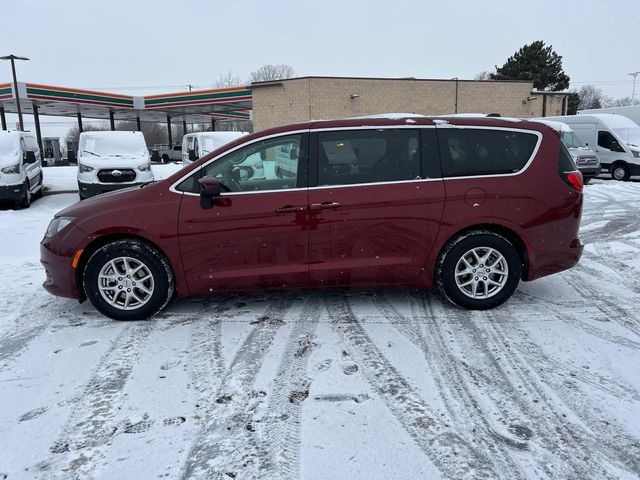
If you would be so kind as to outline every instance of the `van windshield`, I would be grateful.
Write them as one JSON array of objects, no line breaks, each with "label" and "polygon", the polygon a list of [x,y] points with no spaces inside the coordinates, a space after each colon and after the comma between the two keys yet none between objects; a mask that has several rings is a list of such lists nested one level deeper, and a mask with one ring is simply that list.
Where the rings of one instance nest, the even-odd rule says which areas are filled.
[{"label": "van windshield", "polygon": [[83,156],[128,156],[135,155],[137,156],[146,154],[146,146],[143,140],[140,136],[119,136],[105,136],[93,137],[89,136],[81,138],[79,149]]},{"label": "van windshield", "polygon": [[582,148],[586,147],[586,145],[579,136],[578,136],[572,131],[562,131],[562,137],[563,143],[569,148]]},{"label": "van windshield", "polygon": [[628,128],[613,128],[614,132],[618,135],[623,142],[631,146],[640,147],[640,127],[632,127]]},{"label": "van windshield", "polygon": [[18,153],[19,149],[19,137],[12,135],[0,135],[0,156],[14,156]]}]

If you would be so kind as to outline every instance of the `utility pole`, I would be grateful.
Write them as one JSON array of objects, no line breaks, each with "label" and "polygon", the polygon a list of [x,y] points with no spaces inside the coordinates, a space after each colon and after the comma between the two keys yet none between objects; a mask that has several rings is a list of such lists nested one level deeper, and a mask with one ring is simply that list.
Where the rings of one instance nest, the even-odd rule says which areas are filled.
[{"label": "utility pole", "polygon": [[630,73],[629,75],[633,76],[634,80],[633,81],[632,100],[632,105],[635,105],[635,90],[636,78],[640,72],[640,71],[638,71],[636,72]]},{"label": "utility pole", "polygon": [[26,60],[24,61],[30,60],[25,57],[21,57],[11,54],[11,55],[0,57],[0,59],[5,60],[10,60],[12,68],[13,80],[15,96],[19,121],[19,130],[24,132],[24,126],[19,94],[18,90],[18,86],[16,73],[15,66],[15,60]]}]

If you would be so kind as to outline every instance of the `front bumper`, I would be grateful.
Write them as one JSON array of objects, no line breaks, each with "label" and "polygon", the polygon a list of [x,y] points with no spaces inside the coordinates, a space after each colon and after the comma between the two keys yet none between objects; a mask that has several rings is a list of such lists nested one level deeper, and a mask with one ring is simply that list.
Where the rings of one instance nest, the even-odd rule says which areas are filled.
[{"label": "front bumper", "polygon": [[89,183],[78,182],[78,186],[80,197],[84,199],[95,196],[100,194],[128,188],[138,186],[148,182],[129,183],[111,184]]},{"label": "front bumper", "polygon": [[26,186],[23,182],[22,184],[10,185],[4,185],[0,186],[0,200],[18,200],[24,197],[25,193]]},{"label": "front bumper", "polygon": [[40,260],[45,270],[46,275],[46,279],[43,286],[46,291],[56,296],[78,299],[80,298],[77,286],[76,270],[72,268],[72,257],[62,253],[52,251],[45,239],[40,246]]},{"label": "front bumper", "polygon": [[590,178],[592,178],[596,177],[601,174],[601,170],[602,170],[600,165],[597,165],[593,166],[578,166],[579,171],[582,173],[583,177]]}]

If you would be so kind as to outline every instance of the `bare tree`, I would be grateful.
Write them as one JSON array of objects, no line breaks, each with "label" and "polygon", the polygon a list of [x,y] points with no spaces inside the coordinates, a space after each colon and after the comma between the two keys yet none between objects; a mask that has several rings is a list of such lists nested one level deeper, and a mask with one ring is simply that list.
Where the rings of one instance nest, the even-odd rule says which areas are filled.
[{"label": "bare tree", "polygon": [[491,78],[492,72],[486,70],[480,72],[474,76],[474,80],[491,80]]},{"label": "bare tree", "polygon": [[622,97],[624,98],[613,99],[606,102],[605,106],[608,107],[615,107],[630,106],[632,105],[632,101],[631,97]]},{"label": "bare tree", "polygon": [[215,84],[216,88],[227,88],[239,86],[243,86],[243,83],[239,76],[236,75],[229,71],[227,73],[221,74],[219,78]]},{"label": "bare tree", "polygon": [[[77,145],[79,141],[79,137],[80,133],[79,128],[76,124],[68,130],[64,138],[65,145],[66,144],[73,141]],[[96,131],[104,131],[109,130],[109,125],[105,123],[100,124],[87,124],[83,125],[83,132]]]},{"label": "bare tree", "polygon": [[592,85],[585,85],[580,88],[578,92],[580,99],[578,110],[601,108],[606,104],[611,101],[603,92],[601,89]]},{"label": "bare tree", "polygon": [[264,81],[278,80],[290,78],[295,75],[294,69],[290,65],[282,64],[266,64],[251,72],[248,79],[249,83]]},{"label": "bare tree", "polygon": [[[149,148],[156,144],[166,144],[168,141],[166,126],[161,124],[148,122],[141,122],[141,130],[145,138],[146,143]],[[137,121],[120,121],[116,123],[116,130],[125,131],[137,131]]]}]

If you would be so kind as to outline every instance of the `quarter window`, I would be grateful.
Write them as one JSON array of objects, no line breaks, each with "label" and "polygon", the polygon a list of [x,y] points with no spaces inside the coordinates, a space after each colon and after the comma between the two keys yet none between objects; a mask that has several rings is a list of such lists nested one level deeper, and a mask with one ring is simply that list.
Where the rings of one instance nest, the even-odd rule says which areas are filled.
[{"label": "quarter window", "polygon": [[417,130],[397,129],[380,129],[378,130],[344,130],[318,133],[318,185],[343,185],[419,179],[420,171],[419,135]]},{"label": "quarter window", "polygon": [[218,178],[224,186],[232,192],[240,192],[289,189],[304,186],[305,180],[302,167],[303,151],[302,134],[279,137],[255,143],[228,154],[209,164],[201,170],[199,170],[176,187],[180,191],[196,193],[199,191],[198,179],[202,176],[212,176]]},{"label": "quarter window", "polygon": [[442,128],[437,130],[442,161],[443,177],[482,175],[508,174],[520,171],[530,160],[538,140],[537,135],[530,133],[500,130],[464,128]]}]

